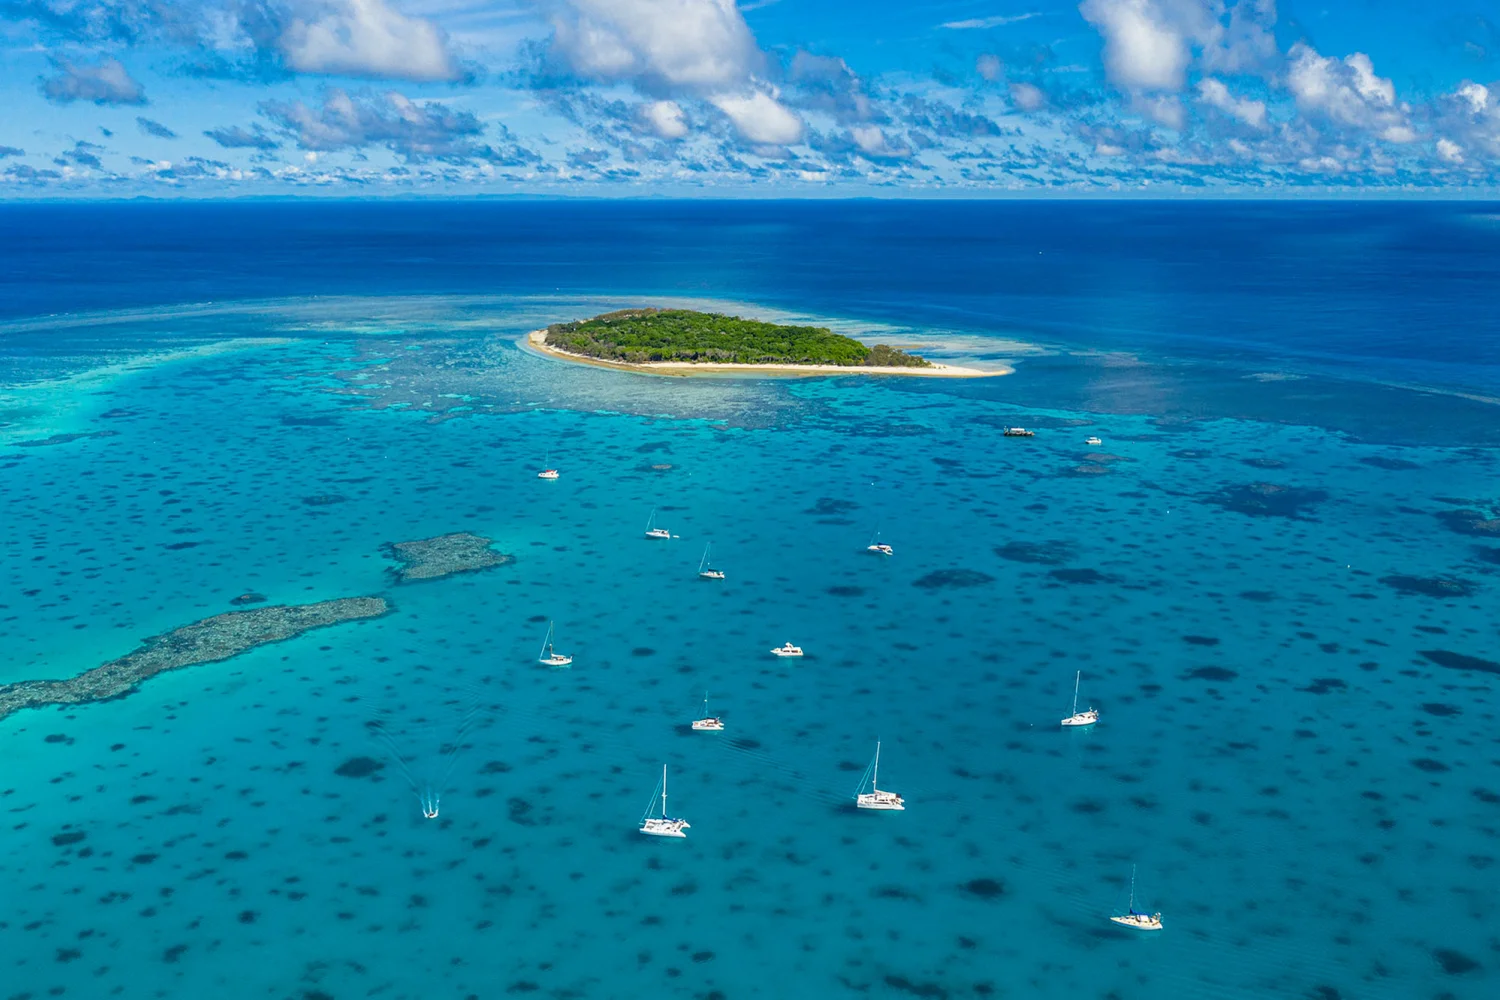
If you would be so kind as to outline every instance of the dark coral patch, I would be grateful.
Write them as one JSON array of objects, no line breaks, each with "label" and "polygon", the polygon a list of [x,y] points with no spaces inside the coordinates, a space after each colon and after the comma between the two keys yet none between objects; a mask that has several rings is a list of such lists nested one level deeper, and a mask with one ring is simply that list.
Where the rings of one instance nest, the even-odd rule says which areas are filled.
[{"label": "dark coral patch", "polygon": [[1500,548],[1493,548],[1482,546],[1474,546],[1474,554],[1477,559],[1483,562],[1494,564],[1500,564]]},{"label": "dark coral patch", "polygon": [[1328,499],[1329,495],[1325,490],[1285,486],[1262,482],[1224,487],[1203,497],[1203,502],[1250,516],[1281,517],[1291,519],[1307,519],[1307,511]]},{"label": "dark coral patch", "polygon": [[86,834],[81,831],[69,831],[53,835],[52,840],[53,844],[57,846],[67,846],[81,841],[86,838]]},{"label": "dark coral patch", "polygon": [[1500,663],[1478,657],[1458,653],[1446,650],[1421,650],[1421,655],[1437,665],[1452,669],[1476,671],[1500,674]]},{"label": "dark coral patch", "polygon": [[1450,770],[1449,766],[1439,761],[1429,758],[1418,758],[1412,760],[1412,764],[1420,770],[1431,773],[1440,773]]},{"label": "dark coral patch", "polygon": [[1241,599],[1258,603],[1267,603],[1276,599],[1276,595],[1274,592],[1261,590],[1249,590],[1242,592],[1238,595]]},{"label": "dark coral patch", "polygon": [[806,514],[821,516],[834,516],[844,514],[859,509],[860,505],[852,501],[824,497],[820,497],[812,507],[805,510]]},{"label": "dark coral patch", "polygon": [[1479,589],[1473,582],[1453,577],[1426,577],[1398,574],[1381,578],[1380,582],[1403,594],[1427,596],[1442,598],[1461,598],[1473,595]]},{"label": "dark coral patch", "polygon": [[1410,470],[1422,468],[1419,464],[1407,460],[1380,456],[1367,456],[1359,459],[1362,464],[1378,468],[1390,470]]},{"label": "dark coral patch", "polygon": [[976,570],[961,568],[933,571],[914,581],[913,586],[925,589],[954,588],[966,588],[980,586],[994,582],[994,577]]},{"label": "dark coral patch", "polygon": [[1347,686],[1344,681],[1336,678],[1315,678],[1308,686],[1298,689],[1306,692],[1321,695],[1336,690],[1345,690]]},{"label": "dark coral patch", "polygon": [[1049,571],[1049,576],[1064,583],[1090,585],[1117,582],[1118,578],[1112,575],[1102,573],[1092,568],[1064,568]]},{"label": "dark coral patch", "polygon": [[1443,948],[1433,949],[1433,956],[1445,973],[1452,975],[1461,975],[1479,970],[1481,966],[1478,962],[1466,955],[1453,949]]},{"label": "dark coral patch", "polygon": [[334,771],[338,775],[351,778],[364,778],[375,774],[385,766],[383,762],[376,759],[364,756],[358,756],[345,761]]},{"label": "dark coral patch", "polygon": [[649,647],[636,647],[631,649],[631,655],[635,657],[647,657],[655,655],[656,649]]},{"label": "dark coral patch", "polygon": [[1218,638],[1196,635],[1183,635],[1183,640],[1190,645],[1205,646],[1216,646],[1221,642]]},{"label": "dark coral patch", "polygon": [[1448,717],[1462,714],[1462,709],[1454,705],[1442,703],[1425,703],[1420,707],[1429,714],[1441,717]]},{"label": "dark coral patch", "polygon": [[1182,675],[1182,679],[1189,680],[1228,681],[1235,679],[1239,676],[1237,672],[1225,668],[1214,666],[1204,666],[1187,671]]},{"label": "dark coral patch", "polygon": [[1074,543],[1062,540],[1051,540],[1042,542],[1013,541],[994,548],[994,553],[1001,558],[1018,562],[1048,565],[1062,565],[1074,558],[1079,547]]},{"label": "dark coral patch", "polygon": [[1460,534],[1485,537],[1500,537],[1500,517],[1487,517],[1479,511],[1468,509],[1438,512],[1436,516],[1451,530]]},{"label": "dark coral patch", "polygon": [[1005,894],[1005,885],[1001,880],[985,877],[980,877],[961,884],[960,889],[966,893],[979,899],[990,900],[999,898]]},{"label": "dark coral patch", "polygon": [[866,592],[866,588],[858,586],[848,585],[839,585],[826,588],[826,592],[832,596],[841,597],[858,597],[863,596]]},{"label": "dark coral patch", "polygon": [[1254,468],[1265,469],[1278,469],[1285,468],[1287,463],[1279,459],[1259,457],[1243,459],[1241,463]]},{"label": "dark coral patch", "polygon": [[267,598],[263,595],[255,592],[246,592],[230,600],[230,604],[236,606],[243,606],[265,602]]},{"label": "dark coral patch", "polygon": [[302,498],[303,503],[310,506],[329,506],[345,502],[347,498],[338,494],[329,493],[327,494],[319,494],[307,496]]}]

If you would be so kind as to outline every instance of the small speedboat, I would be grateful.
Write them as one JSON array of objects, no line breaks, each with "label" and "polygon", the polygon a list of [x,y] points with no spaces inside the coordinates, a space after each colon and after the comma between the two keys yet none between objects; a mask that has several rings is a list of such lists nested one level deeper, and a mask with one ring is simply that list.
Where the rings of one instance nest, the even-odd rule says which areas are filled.
[{"label": "small speedboat", "polygon": [[770,651],[772,654],[781,657],[802,657],[804,653],[803,649],[788,641],[781,647],[775,648]]},{"label": "small speedboat", "polygon": [[1086,445],[1095,447],[1103,445],[1102,439],[1096,436],[1092,436],[1086,439]]},{"label": "small speedboat", "polygon": [[[862,809],[893,811],[905,811],[904,799],[896,793],[878,789],[878,768],[881,744],[877,741],[877,747],[871,763],[867,768],[856,794],[856,807]],[[864,791],[867,783],[870,791]]]}]

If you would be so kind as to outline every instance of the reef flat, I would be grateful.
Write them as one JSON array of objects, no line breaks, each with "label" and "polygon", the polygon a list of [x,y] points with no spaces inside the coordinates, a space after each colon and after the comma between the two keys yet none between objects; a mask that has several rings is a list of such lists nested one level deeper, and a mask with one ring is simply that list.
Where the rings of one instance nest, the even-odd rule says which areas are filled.
[{"label": "reef flat", "polygon": [[0,720],[20,710],[56,704],[83,704],[121,697],[152,676],[173,669],[224,660],[260,646],[290,639],[310,630],[353,620],[378,617],[388,612],[390,604],[381,597],[358,597],[331,600],[307,605],[277,606],[220,614],[150,638],[134,652],[69,679],[26,681],[0,686]]},{"label": "reef flat", "polygon": [[498,552],[491,548],[492,540],[472,533],[459,532],[416,541],[389,543],[383,548],[402,565],[393,571],[399,583],[436,579],[459,573],[475,571],[514,562],[515,556]]}]

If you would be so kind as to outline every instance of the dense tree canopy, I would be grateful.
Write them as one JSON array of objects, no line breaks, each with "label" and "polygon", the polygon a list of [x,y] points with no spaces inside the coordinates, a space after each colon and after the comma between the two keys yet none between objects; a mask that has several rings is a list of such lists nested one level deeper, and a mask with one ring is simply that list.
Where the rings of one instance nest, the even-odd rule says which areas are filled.
[{"label": "dense tree canopy", "polygon": [[922,358],[885,345],[868,346],[824,328],[782,325],[690,310],[633,309],[604,314],[588,320],[553,325],[547,329],[546,344],[559,349],[591,357],[637,363],[672,361],[731,364],[819,364],[845,366],[881,366],[924,367],[930,364]]}]

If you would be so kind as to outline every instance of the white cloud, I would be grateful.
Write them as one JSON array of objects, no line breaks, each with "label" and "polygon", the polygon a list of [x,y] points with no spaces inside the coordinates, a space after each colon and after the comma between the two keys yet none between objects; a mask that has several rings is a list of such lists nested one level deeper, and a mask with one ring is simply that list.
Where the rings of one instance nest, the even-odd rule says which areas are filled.
[{"label": "white cloud", "polygon": [[938,26],[943,29],[960,30],[987,29],[1024,21],[1041,16],[1041,12],[1030,12],[1017,15],[1004,15],[962,20],[943,23]]},{"label": "white cloud", "polygon": [[79,101],[89,101],[99,105],[139,105],[147,103],[142,85],[132,77],[120,61],[112,57],[104,57],[94,64],[59,61],[54,64],[57,70],[56,74],[41,81],[43,94],[51,101],[63,104]]},{"label": "white cloud", "polygon": [[1043,91],[1033,84],[1021,82],[1011,84],[1009,89],[1012,102],[1020,110],[1029,112],[1038,110],[1046,105],[1046,97]]},{"label": "white cloud", "polygon": [[1183,130],[1185,123],[1185,111],[1179,99],[1172,95],[1146,95],[1138,94],[1132,100],[1132,108],[1153,122],[1178,131]]},{"label": "white cloud", "polygon": [[784,146],[800,141],[803,136],[804,126],[801,119],[769,94],[756,90],[747,95],[724,94],[712,96],[709,101],[727,116],[741,135],[749,142],[764,146]]},{"label": "white cloud", "polygon": [[649,103],[643,106],[642,114],[649,128],[658,136],[665,139],[678,139],[686,135],[689,130],[681,107],[675,101],[663,100]]},{"label": "white cloud", "polygon": [[1469,81],[1467,81],[1457,89],[1456,94],[1468,104],[1471,111],[1475,114],[1482,114],[1489,106],[1491,96],[1488,88],[1483,85]]},{"label": "white cloud", "polygon": [[1436,144],[1437,154],[1445,161],[1457,165],[1464,164],[1463,150],[1458,144],[1446,138],[1439,138]]},{"label": "white cloud", "polygon": [[976,70],[983,79],[993,82],[999,79],[1003,73],[1004,68],[1003,63],[996,55],[990,53],[980,54],[976,61]]},{"label": "white cloud", "polygon": [[895,145],[890,143],[884,131],[876,125],[859,125],[850,129],[850,136],[862,154],[873,159],[898,159],[910,156],[912,151],[905,144]]},{"label": "white cloud", "polygon": [[1400,143],[1413,141],[1417,136],[1407,121],[1407,107],[1397,103],[1392,81],[1376,76],[1371,60],[1364,53],[1355,53],[1342,60],[1322,56],[1305,43],[1297,42],[1290,51],[1286,83],[1300,111],[1338,125],[1373,133],[1388,141]]},{"label": "white cloud", "polygon": [[1262,101],[1235,97],[1223,82],[1211,77],[1205,77],[1199,81],[1197,89],[1199,101],[1257,130],[1264,130],[1268,127],[1266,105]]},{"label": "white cloud", "polygon": [[688,88],[701,91],[722,91],[743,86],[761,66],[761,54],[734,0],[561,0],[552,12],[553,50],[577,75],[608,82],[638,79],[661,86]]},{"label": "white cloud", "polygon": [[1107,76],[1117,85],[1127,90],[1179,90],[1183,86],[1190,57],[1188,41],[1183,32],[1152,0],[1084,0],[1079,9],[1083,16],[1100,31],[1104,38],[1104,59]]},{"label": "white cloud", "polygon": [[447,36],[429,20],[409,17],[387,5],[386,0],[323,0],[317,3],[302,3],[285,25],[276,43],[290,68],[298,72],[421,81],[452,81],[462,76],[457,61],[449,49]]}]

